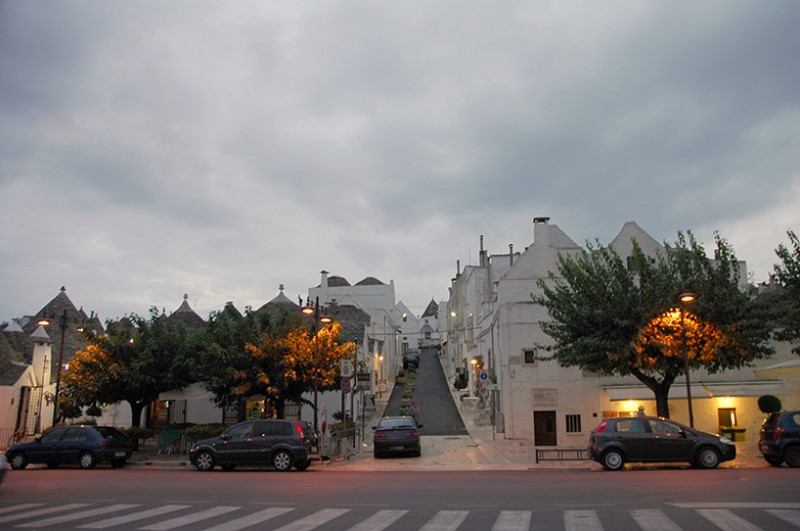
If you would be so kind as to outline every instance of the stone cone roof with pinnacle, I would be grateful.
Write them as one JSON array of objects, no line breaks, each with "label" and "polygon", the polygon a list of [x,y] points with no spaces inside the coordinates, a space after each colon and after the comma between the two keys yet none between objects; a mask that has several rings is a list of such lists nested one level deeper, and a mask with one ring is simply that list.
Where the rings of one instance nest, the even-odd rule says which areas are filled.
[{"label": "stone cone roof with pinnacle", "polygon": [[183,302],[176,311],[169,316],[170,321],[176,321],[184,324],[188,333],[194,333],[203,329],[206,323],[191,307],[188,302],[188,294],[184,294]]}]

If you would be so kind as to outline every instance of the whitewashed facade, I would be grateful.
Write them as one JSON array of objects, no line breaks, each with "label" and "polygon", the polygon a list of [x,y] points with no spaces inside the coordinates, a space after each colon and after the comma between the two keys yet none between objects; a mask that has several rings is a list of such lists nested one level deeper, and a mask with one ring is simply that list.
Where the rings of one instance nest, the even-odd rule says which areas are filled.
[{"label": "whitewashed facade", "polygon": [[[600,377],[575,368],[565,368],[546,358],[544,347],[552,344],[552,339],[541,330],[541,323],[549,319],[546,309],[534,302],[533,296],[542,293],[535,283],[557,269],[557,255],[579,253],[581,248],[547,218],[534,218],[534,242],[519,255],[487,257],[482,249],[480,264],[466,268],[453,279],[445,317],[448,321],[442,340],[444,347],[443,360],[455,371],[467,371],[470,385],[464,390],[477,397],[488,421],[493,421],[497,432],[502,437],[541,447],[580,448],[585,446],[588,434],[604,417],[634,414],[641,404],[648,414],[656,414],[653,393],[633,377]],[[791,358],[789,346],[777,344],[775,357],[758,362],[757,366],[710,375],[702,371],[692,371],[692,402],[696,428],[717,433],[721,427],[734,424],[737,440],[755,441],[763,415],[757,408],[757,397],[766,394],[778,395],[786,408],[800,407],[800,383],[784,378],[759,378],[755,371]],[[624,260],[631,254],[633,238],[649,255],[664,251],[663,247],[633,222],[627,222],[611,245]],[[678,379],[670,390],[670,412],[673,419],[688,423],[688,405],[685,385]],[[740,267],[746,280],[745,265],[742,261]]]}]

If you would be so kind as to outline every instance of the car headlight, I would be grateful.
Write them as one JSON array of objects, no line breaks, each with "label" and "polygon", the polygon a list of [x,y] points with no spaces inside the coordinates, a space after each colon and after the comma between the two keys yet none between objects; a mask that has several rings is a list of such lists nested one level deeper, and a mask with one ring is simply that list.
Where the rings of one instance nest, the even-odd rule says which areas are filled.
[{"label": "car headlight", "polygon": [[734,444],[734,442],[726,437],[720,437],[719,440],[721,443],[728,444]]}]

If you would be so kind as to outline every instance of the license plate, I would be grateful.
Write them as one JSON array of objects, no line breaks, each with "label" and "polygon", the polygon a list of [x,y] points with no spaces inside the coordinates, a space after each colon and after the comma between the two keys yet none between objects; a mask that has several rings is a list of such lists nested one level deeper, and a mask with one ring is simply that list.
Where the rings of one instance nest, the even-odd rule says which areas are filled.
[{"label": "license plate", "polygon": [[397,446],[393,446],[389,447],[389,450],[392,451],[401,451],[405,448],[401,445],[395,445]]},{"label": "license plate", "polygon": [[126,453],[123,451],[116,451],[114,455],[116,457],[125,457]]}]

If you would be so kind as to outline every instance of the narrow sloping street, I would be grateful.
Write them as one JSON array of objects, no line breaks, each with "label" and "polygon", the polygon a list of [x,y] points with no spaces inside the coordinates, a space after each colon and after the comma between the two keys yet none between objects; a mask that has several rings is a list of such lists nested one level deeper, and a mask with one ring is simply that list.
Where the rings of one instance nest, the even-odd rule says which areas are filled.
[{"label": "narrow sloping street", "polygon": [[[412,398],[418,405],[420,410],[419,421],[423,426],[421,431],[424,436],[454,436],[469,435],[454,402],[438,356],[438,349],[425,349],[421,351],[419,367],[416,372],[416,382]],[[398,384],[394,388],[385,411],[385,415],[398,415],[403,392],[406,387],[402,384]]]},{"label": "narrow sloping street", "polygon": [[424,426],[423,431],[424,435],[433,436],[468,435],[468,432],[454,402],[438,356],[438,350],[432,349],[426,349],[421,352],[420,365],[417,371],[417,378],[413,398],[420,407],[419,420]]}]

